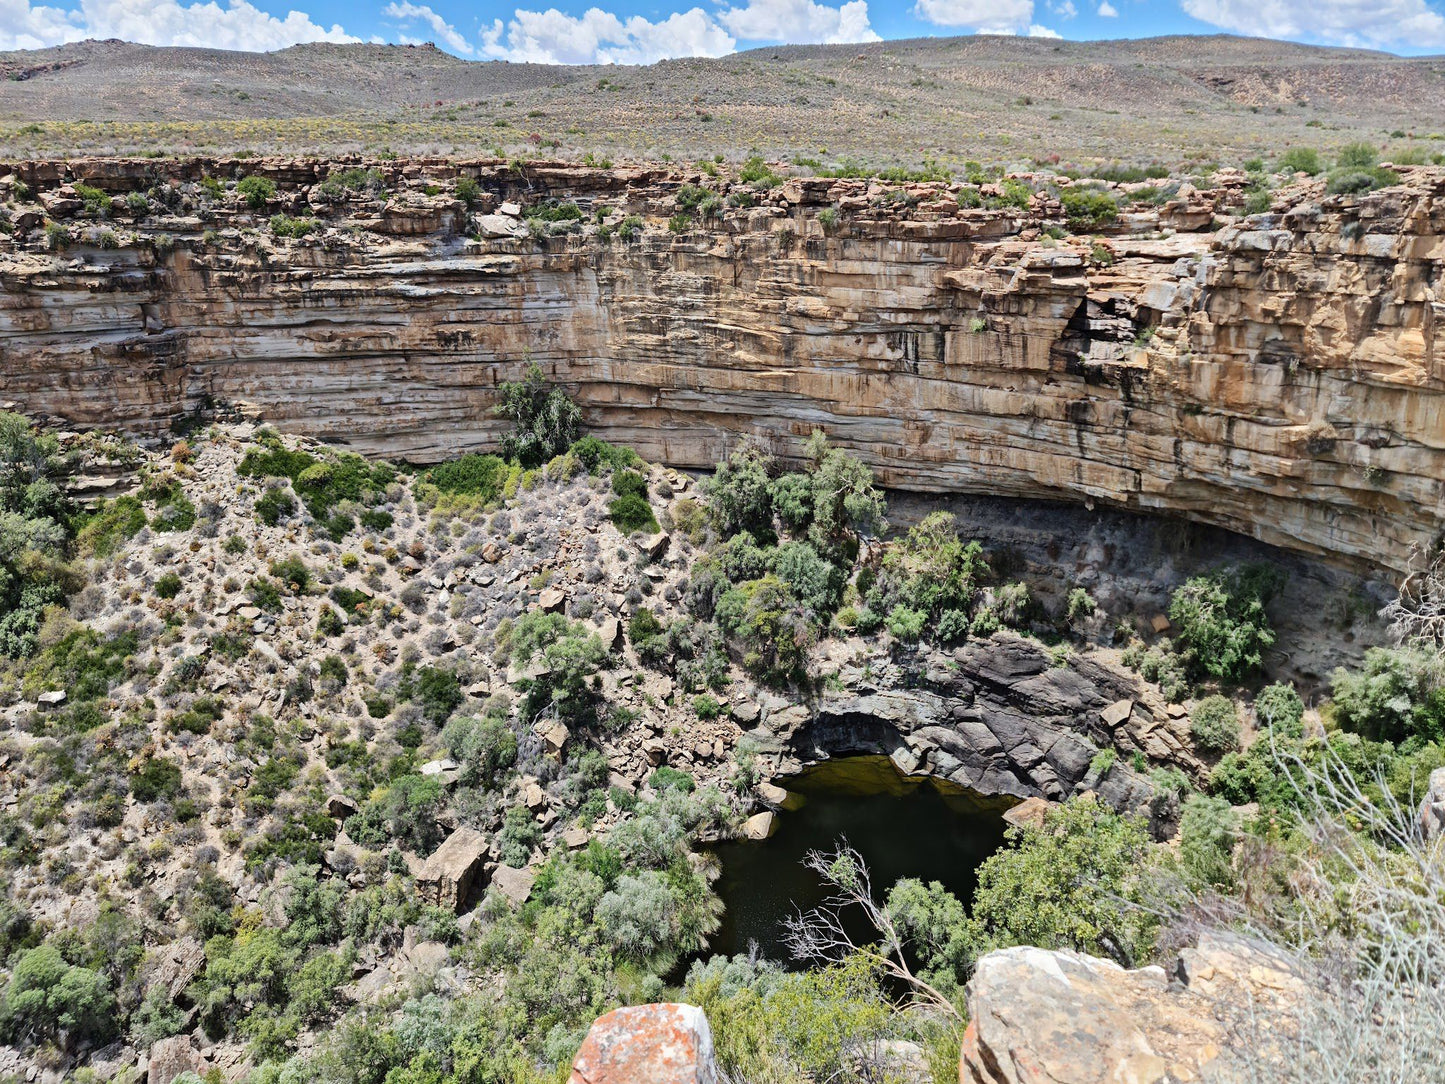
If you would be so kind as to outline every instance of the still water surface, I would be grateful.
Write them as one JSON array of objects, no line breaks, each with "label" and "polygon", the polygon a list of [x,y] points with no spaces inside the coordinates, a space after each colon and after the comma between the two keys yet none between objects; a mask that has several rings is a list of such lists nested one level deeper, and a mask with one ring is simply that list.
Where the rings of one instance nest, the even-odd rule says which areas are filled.
[{"label": "still water surface", "polygon": [[1002,808],[954,788],[944,789],[931,780],[900,777],[887,757],[851,757],[830,761],[786,783],[789,790],[805,799],[800,809],[780,814],[779,830],[766,842],[730,842],[714,848],[723,870],[716,887],[726,907],[723,924],[710,946],[711,953],[746,954],[754,941],[763,956],[786,963],[789,954],[783,940],[783,919],[801,909],[806,911],[822,902],[826,894],[815,876],[801,865],[808,850],[830,850],[842,836],[861,853],[871,872],[875,892],[881,894],[899,878],[911,877],[940,882],[967,903],[972,897],[977,866],[1000,846],[1003,835]]}]

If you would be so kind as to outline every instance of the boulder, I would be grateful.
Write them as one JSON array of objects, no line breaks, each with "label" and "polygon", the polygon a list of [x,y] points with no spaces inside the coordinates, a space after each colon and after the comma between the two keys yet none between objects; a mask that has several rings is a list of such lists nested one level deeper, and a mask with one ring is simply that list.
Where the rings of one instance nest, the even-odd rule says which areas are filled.
[{"label": "boulder", "polygon": [[41,692],[37,697],[37,707],[43,710],[57,708],[66,702],[67,693],[63,690]]},{"label": "boulder", "polygon": [[330,816],[342,821],[358,812],[358,805],[353,799],[338,793],[329,795],[326,800],[327,811]]},{"label": "boulder", "polygon": [[1035,796],[1028,798],[1004,812],[1003,818],[1006,823],[1015,827],[1025,827],[1042,828],[1046,814],[1056,804]]},{"label": "boulder", "polygon": [[594,1022],[576,1056],[568,1084],[716,1084],[719,1078],[708,1021],[700,1008],[684,1004],[668,1003],[625,1007],[606,1014]]},{"label": "boulder", "polygon": [[159,1040],[151,1046],[148,1057],[147,1084],[170,1084],[175,1078],[188,1071],[200,1075],[205,1073],[208,1068],[205,1058],[195,1048],[189,1035],[180,1035]]},{"label": "boulder", "polygon": [[777,816],[773,811],[768,810],[756,814],[746,819],[741,828],[742,834],[746,839],[754,841],[762,841],[767,839],[777,831]]},{"label": "boulder", "polygon": [[458,827],[425,862],[417,877],[417,886],[424,898],[435,905],[457,911],[465,901],[480,871],[488,849],[486,838],[472,828]]},{"label": "boulder", "polygon": [[565,607],[566,595],[564,591],[559,588],[546,588],[539,593],[538,608],[547,613],[561,613]]},{"label": "boulder", "polygon": [[536,878],[536,872],[529,868],[519,869],[501,864],[491,875],[491,885],[514,905],[520,905],[528,898]]},{"label": "boulder", "polygon": [[964,1035],[960,1064],[960,1084],[1123,1084],[1168,1084],[1172,1082],[1237,1079],[1261,1042],[1271,1045],[1286,1036],[1261,1036],[1260,1026],[1286,1029],[1310,995],[1310,987],[1278,950],[1233,936],[1205,935],[1198,948],[1181,953],[1180,982],[1171,982],[1160,966],[1126,970],[1113,962],[1073,952],[1018,946],[982,956],[967,990],[970,1022]]},{"label": "boulder", "polygon": [[1419,815],[1420,829],[1425,838],[1431,839],[1439,835],[1445,827],[1445,767],[1434,769],[1429,775],[1426,791],[1421,804]]}]

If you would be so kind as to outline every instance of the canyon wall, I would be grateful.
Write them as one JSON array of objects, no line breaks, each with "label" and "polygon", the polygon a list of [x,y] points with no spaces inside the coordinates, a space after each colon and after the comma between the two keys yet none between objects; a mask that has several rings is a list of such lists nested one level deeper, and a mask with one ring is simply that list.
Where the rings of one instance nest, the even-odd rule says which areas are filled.
[{"label": "canyon wall", "polygon": [[[686,180],[737,195],[744,186],[667,172],[411,160],[383,163],[387,193],[323,193],[321,181],[345,162],[115,160],[15,163],[0,184],[13,193],[10,237],[0,244],[0,398],[33,415],[157,436],[204,403],[243,405],[274,425],[372,453],[424,462],[494,446],[501,425],[491,414],[497,383],[517,377],[529,359],[576,393],[591,431],[677,467],[709,467],[747,433],[792,456],[815,427],[868,460],[888,486],[926,492],[975,492],[1096,502],[1190,517],[1308,553],[1404,568],[1412,547],[1439,534],[1445,478],[1445,361],[1435,340],[1445,221],[1445,170],[1405,169],[1403,185],[1362,196],[1324,196],[1318,181],[1277,191],[1270,214],[1227,216],[1243,180],[1220,170],[1213,190],[1182,188],[1172,202],[1135,205],[1101,235],[1063,236],[1060,202],[1041,189],[1027,208],[961,209],[955,185],[794,179],[701,221],[668,223]],[[278,189],[261,209],[201,178],[266,173]],[[585,218],[529,228],[523,211],[548,197],[577,200]],[[270,215],[315,216],[315,233],[299,240],[276,237]],[[99,217],[71,182],[100,187],[112,198]],[[469,206],[453,190],[460,174],[480,182]],[[143,213],[121,197],[136,190],[152,193]]]}]

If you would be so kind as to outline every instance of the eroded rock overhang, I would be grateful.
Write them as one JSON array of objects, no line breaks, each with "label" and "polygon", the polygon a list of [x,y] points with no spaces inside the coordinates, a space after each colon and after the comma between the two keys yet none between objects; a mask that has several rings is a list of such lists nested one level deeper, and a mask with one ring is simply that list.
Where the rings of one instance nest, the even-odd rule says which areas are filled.
[{"label": "eroded rock overhang", "polygon": [[[533,361],[576,393],[592,431],[671,465],[707,468],[747,434],[790,456],[817,426],[867,460],[893,488],[1077,500],[1190,517],[1306,553],[1403,569],[1412,547],[1437,537],[1445,498],[1445,368],[1434,336],[1445,205],[1445,171],[1407,169],[1404,185],[1359,197],[1324,197],[1316,183],[1282,191],[1271,214],[1220,220],[1227,188],[1124,217],[1107,236],[1051,239],[1040,228],[1059,217],[1057,202],[1038,196],[1030,210],[962,211],[943,185],[901,186],[902,199],[869,182],[791,181],[754,206],[675,234],[666,228],[683,177],[658,170],[611,171],[414,161],[386,165],[395,175],[388,201],[319,206],[313,193],[326,163],[101,160],[29,164],[17,170],[63,215],[68,177],[117,192],[171,172],[177,184],[208,171],[269,171],[278,181],[277,205],[256,212],[235,201],[200,219],[169,215],[114,225],[119,248],[87,247],[84,228],[66,253],[46,253],[34,229],[17,231],[0,250],[0,397],[36,415],[154,434],[209,401],[246,406],[272,424],[376,454],[427,461],[494,446],[501,426],[491,414],[496,386]],[[636,240],[602,239],[594,225],[549,238],[478,224],[478,214],[549,196],[576,198],[590,217],[600,205],[643,218]],[[317,212],[327,229],[302,241],[277,239],[264,225],[271,211]],[[485,199],[471,210],[437,184],[462,169],[480,177]],[[824,206],[841,209],[831,227],[817,217]]]}]

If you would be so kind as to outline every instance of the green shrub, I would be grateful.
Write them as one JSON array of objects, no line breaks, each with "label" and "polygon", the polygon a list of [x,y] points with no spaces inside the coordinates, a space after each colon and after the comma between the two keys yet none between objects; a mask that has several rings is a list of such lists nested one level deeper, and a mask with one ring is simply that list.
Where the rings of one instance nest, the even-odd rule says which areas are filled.
[{"label": "green shrub", "polygon": [[653,534],[660,529],[650,504],[645,498],[634,495],[629,495],[614,499],[609,504],[609,517],[617,528],[625,534],[641,531]]},{"label": "green shrub", "polygon": [[525,866],[533,848],[541,841],[541,832],[528,809],[521,805],[508,806],[503,819],[503,826],[497,836],[502,849],[502,860],[506,865],[518,868]]},{"label": "green shrub", "polygon": [[619,497],[633,496],[645,499],[648,495],[648,486],[645,477],[636,471],[628,470],[614,471],[611,484],[612,492]]},{"label": "green shrub", "polygon": [[428,471],[425,478],[444,493],[476,495],[482,497],[484,503],[491,503],[500,495],[502,484],[505,480],[507,468],[504,460],[492,455],[467,454],[458,459],[437,465]]},{"label": "green shrub", "polygon": [[1118,218],[1118,205],[1110,194],[1096,189],[1078,188],[1069,188],[1062,191],[1060,198],[1068,225],[1075,230],[1095,229],[1113,222]]},{"label": "green shrub", "polygon": [[481,187],[476,179],[468,176],[463,176],[456,179],[456,196],[470,207],[476,205],[481,199]]},{"label": "green shrub", "polygon": [[696,785],[695,781],[691,775],[665,765],[654,770],[648,779],[648,783],[655,791],[674,789],[685,793],[694,791]]},{"label": "green shrub", "polygon": [[1323,171],[1323,166],[1318,151],[1313,148],[1296,147],[1288,150],[1280,158],[1277,164],[1277,169],[1281,172],[1302,172],[1313,176]]},{"label": "green shrub", "polygon": [[282,608],[282,601],[279,587],[274,581],[267,578],[253,578],[247,586],[246,590],[249,598],[254,605],[260,609],[271,612],[279,612]]},{"label": "green shrub", "polygon": [[148,757],[130,777],[130,790],[137,802],[149,802],[174,799],[182,793],[182,774],[179,766],[172,761],[159,757]]},{"label": "green shrub", "polygon": [[294,217],[283,214],[276,214],[269,221],[269,226],[273,234],[279,237],[298,239],[304,237],[321,229],[321,224],[317,219],[309,217]]},{"label": "green shrub", "polygon": [[402,696],[417,701],[421,706],[424,717],[434,725],[441,726],[463,702],[465,698],[456,675],[453,671],[439,667],[423,666],[415,669],[405,669],[398,688]]},{"label": "green shrub", "polygon": [[1168,615],[1192,670],[1226,681],[1239,681],[1262,665],[1262,652],[1276,641],[1265,607],[1283,585],[1283,575],[1275,567],[1257,564],[1234,569],[1218,569],[1190,580],[1172,594]]},{"label": "green shrub", "polygon": [[268,489],[255,503],[254,508],[258,520],[266,526],[275,526],[283,519],[294,515],[298,505],[286,490],[279,488]]},{"label": "green shrub", "polygon": [[1417,647],[1386,648],[1375,647],[1367,650],[1362,667],[1354,671],[1338,668],[1332,676],[1332,691],[1336,718],[1341,725],[1372,740],[1398,742],[1411,738],[1439,741],[1445,738],[1445,664],[1433,652]]},{"label": "green shrub", "polygon": [[46,944],[28,950],[15,961],[0,1007],[0,1031],[17,1044],[41,1043],[62,1038],[68,1043],[78,1043],[84,1040],[105,1040],[114,1034],[116,1025],[115,999],[106,976],[96,971],[68,963],[56,947]]},{"label": "green shrub", "polygon": [[267,177],[253,175],[244,178],[237,184],[237,190],[252,210],[258,210],[264,207],[266,203],[276,195],[276,183]]},{"label": "green shrub", "polygon": [[1093,800],[1074,799],[1046,813],[1044,825],[1008,829],[1004,847],[980,865],[971,915],[979,930],[972,938],[974,953],[1012,945],[1032,945],[1053,949],[1062,948],[1109,957],[1130,967],[1147,956],[1160,921],[1157,910],[1142,906],[1152,881],[1153,849],[1146,823],[1140,818],[1122,816]]},{"label": "green shrub", "polygon": [[1275,733],[1297,738],[1302,732],[1303,702],[1293,685],[1286,683],[1274,683],[1260,690],[1254,701],[1256,717],[1261,726],[1267,727]]},{"label": "green shrub", "polygon": [[1369,170],[1359,170],[1347,169],[1332,171],[1327,182],[1326,191],[1331,194],[1357,194],[1371,191],[1377,188],[1387,187],[1398,182],[1399,176],[1392,171],[1380,167]]},{"label": "green shrub", "polygon": [[305,594],[311,583],[312,575],[310,570],[300,557],[293,555],[283,559],[271,562],[269,568],[270,574],[295,594]]},{"label": "green shrub", "polygon": [[1180,863],[1190,880],[1197,886],[1228,890],[1235,881],[1232,865],[1233,850],[1239,835],[1238,816],[1227,801],[1218,796],[1191,795],[1184,806],[1180,820],[1179,847]]},{"label": "green shrub", "polygon": [[134,496],[128,495],[106,501],[86,520],[76,535],[77,550],[84,555],[104,558],[113,555],[121,545],[147,526],[147,518],[140,500]]},{"label": "green shrub", "polygon": [[716,620],[723,634],[742,643],[744,667],[762,680],[781,685],[804,674],[806,653],[814,638],[813,626],[785,584],[775,576],[769,575],[728,589],[717,603]]},{"label": "green shrub", "polygon": [[1236,750],[1239,746],[1240,724],[1235,706],[1227,697],[1212,694],[1198,703],[1191,714],[1190,730],[1196,746],[1208,754],[1217,755]]},{"label": "green shrub", "polygon": [[167,572],[156,579],[155,590],[157,596],[162,599],[173,599],[179,594],[182,584],[179,575],[173,572]]},{"label": "green shrub", "polygon": [[1361,170],[1371,170],[1378,164],[1378,151],[1372,145],[1362,142],[1353,142],[1342,147],[1337,155],[1336,164],[1336,169]]}]

